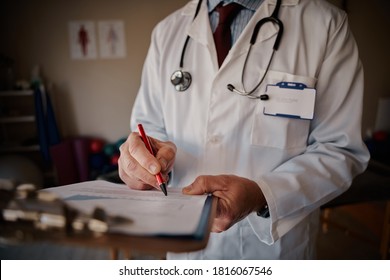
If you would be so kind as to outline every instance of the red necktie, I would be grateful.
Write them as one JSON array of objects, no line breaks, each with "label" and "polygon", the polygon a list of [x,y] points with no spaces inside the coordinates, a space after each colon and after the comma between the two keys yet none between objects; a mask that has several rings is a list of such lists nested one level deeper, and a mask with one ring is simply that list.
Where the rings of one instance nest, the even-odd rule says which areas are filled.
[{"label": "red necktie", "polygon": [[218,57],[218,63],[220,67],[231,48],[232,42],[230,26],[233,20],[238,13],[242,7],[240,4],[235,3],[231,3],[222,7],[222,3],[216,7],[216,10],[219,14],[219,20],[218,25],[214,33],[214,39]]}]

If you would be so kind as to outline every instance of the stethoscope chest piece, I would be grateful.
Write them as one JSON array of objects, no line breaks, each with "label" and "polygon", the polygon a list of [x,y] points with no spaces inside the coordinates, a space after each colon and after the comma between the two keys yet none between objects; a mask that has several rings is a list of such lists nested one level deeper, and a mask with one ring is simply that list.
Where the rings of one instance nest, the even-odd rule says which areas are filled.
[{"label": "stethoscope chest piece", "polygon": [[192,79],[192,78],[189,72],[187,72],[180,70],[176,70],[171,76],[171,82],[174,86],[177,91],[186,91],[189,87],[191,83]]}]

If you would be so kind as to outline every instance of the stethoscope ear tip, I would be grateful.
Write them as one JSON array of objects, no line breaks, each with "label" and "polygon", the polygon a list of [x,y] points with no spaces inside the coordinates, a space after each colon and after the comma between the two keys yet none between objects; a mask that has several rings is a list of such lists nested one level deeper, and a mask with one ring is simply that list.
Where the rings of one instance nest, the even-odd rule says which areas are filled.
[{"label": "stethoscope ear tip", "polygon": [[228,84],[227,87],[227,89],[233,92],[235,88],[232,84]]}]

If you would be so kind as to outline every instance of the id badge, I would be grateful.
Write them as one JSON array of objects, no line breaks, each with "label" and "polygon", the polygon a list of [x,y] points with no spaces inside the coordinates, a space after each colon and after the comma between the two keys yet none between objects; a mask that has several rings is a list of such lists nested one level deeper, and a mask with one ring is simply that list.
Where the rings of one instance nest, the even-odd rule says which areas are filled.
[{"label": "id badge", "polygon": [[266,94],[270,97],[264,104],[263,114],[267,115],[312,120],[314,116],[314,110],[316,91],[314,88],[307,88],[305,84],[299,83],[281,82],[274,85],[267,85]]}]

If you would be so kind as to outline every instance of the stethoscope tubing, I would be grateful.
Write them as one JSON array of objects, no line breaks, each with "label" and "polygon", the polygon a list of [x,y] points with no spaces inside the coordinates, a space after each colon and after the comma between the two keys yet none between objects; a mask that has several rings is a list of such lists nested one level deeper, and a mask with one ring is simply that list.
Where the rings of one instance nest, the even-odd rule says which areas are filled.
[{"label": "stethoscope tubing", "polygon": [[[267,74],[273,59],[275,53],[279,48],[284,29],[283,23],[278,17],[279,11],[281,4],[281,0],[277,0],[275,8],[273,12],[270,17],[263,18],[255,25],[250,41],[249,48],[246,57],[244,61],[243,69],[241,75],[241,81],[242,91],[235,88],[232,84],[228,84],[227,87],[230,91],[234,92],[242,96],[245,96],[249,98],[254,99],[268,100],[268,95],[263,94],[259,96],[252,95],[260,86],[263,82]],[[245,89],[244,82],[245,71],[251,51],[252,47],[255,43],[257,39],[258,34],[261,28],[264,24],[270,22],[278,26],[278,32],[274,43],[272,52],[267,65],[265,72],[260,80],[252,90],[248,91]],[[185,54],[190,37],[191,36],[187,35],[182,51],[180,58],[179,66],[180,68],[173,73],[171,77],[171,81],[177,91],[186,91],[191,84],[192,78],[190,72],[183,71]],[[199,0],[198,2],[193,20],[197,17],[203,0]]]}]

